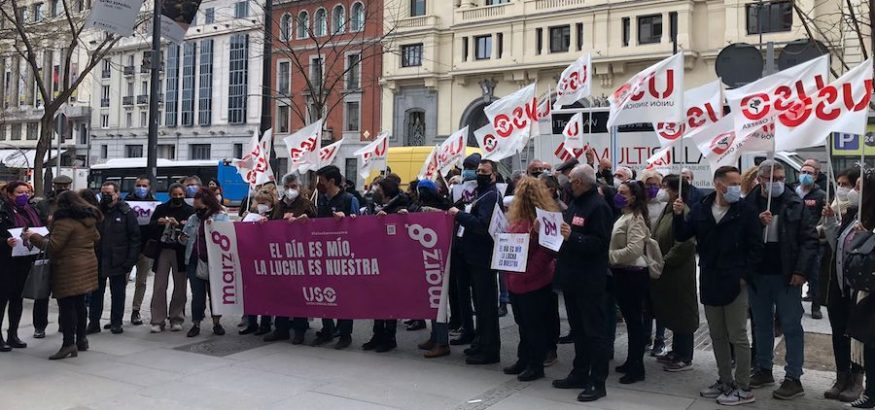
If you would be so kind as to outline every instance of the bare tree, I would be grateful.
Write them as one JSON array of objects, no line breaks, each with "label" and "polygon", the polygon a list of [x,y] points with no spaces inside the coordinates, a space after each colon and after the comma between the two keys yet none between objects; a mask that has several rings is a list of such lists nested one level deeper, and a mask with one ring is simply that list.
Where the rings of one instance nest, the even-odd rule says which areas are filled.
[{"label": "bare tree", "polygon": [[[26,20],[26,8],[31,6],[30,2],[25,3],[20,0],[0,0],[0,13],[7,24],[4,29],[0,29],[0,39],[4,47],[21,57],[32,74],[43,105],[43,112],[40,122],[40,134],[37,142],[35,160],[33,166],[35,190],[38,196],[43,194],[43,159],[50,147],[54,131],[55,118],[62,106],[67,102],[91,71],[95,67],[104,59],[121,38],[117,35],[102,33],[83,35],[86,29],[86,21],[89,10],[85,6],[85,0],[57,0],[64,10],[59,10],[56,17],[33,18]],[[61,76],[57,89],[53,89],[51,77],[42,72],[41,58],[46,50],[61,50],[60,66]],[[79,66],[76,78],[73,71],[74,57],[84,49],[88,56],[84,64]]]}]

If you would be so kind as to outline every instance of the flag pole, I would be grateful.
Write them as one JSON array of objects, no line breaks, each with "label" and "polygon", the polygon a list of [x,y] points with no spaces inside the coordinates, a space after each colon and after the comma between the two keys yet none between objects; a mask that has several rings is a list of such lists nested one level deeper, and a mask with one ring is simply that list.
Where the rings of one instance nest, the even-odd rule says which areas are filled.
[{"label": "flag pole", "polygon": [[865,188],[866,171],[865,154],[865,145],[866,144],[862,143],[865,137],[866,126],[864,123],[863,131],[860,135],[860,139],[861,143],[860,146],[861,150],[860,159],[860,179],[861,177],[860,185],[858,205],[857,220],[858,223],[861,223],[861,216],[863,212],[862,206],[863,196],[863,192]]},{"label": "flag pole", "polygon": [[[769,190],[767,200],[767,211],[771,213],[772,196],[772,192],[774,179],[775,157],[775,137],[773,134],[772,139],[772,150],[770,151],[768,160],[771,161],[770,174],[770,179]],[[768,225],[764,232],[764,242],[768,242],[769,232]]]}]

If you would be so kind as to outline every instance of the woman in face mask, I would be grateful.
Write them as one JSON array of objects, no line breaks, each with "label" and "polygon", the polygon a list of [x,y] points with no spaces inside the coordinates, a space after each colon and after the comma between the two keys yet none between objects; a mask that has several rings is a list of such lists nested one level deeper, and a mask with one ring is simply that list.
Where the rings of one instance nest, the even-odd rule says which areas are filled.
[{"label": "woman in face mask", "polygon": [[[649,219],[649,226],[655,227],[663,212],[667,207],[667,193],[662,187],[662,175],[653,170],[644,170],[639,174],[639,179],[644,185],[646,195],[648,200],[647,204]],[[657,357],[661,357],[666,354],[665,337],[665,328],[662,323],[656,322],[656,333],[652,343],[651,356]],[[651,331],[654,326],[654,317],[652,304],[652,300],[648,297],[645,309],[645,316],[644,320],[645,331],[645,335],[647,342],[651,342]]]},{"label": "woman in face mask", "polygon": [[[209,291],[209,259],[207,253],[206,225],[215,222],[230,220],[228,216],[212,191],[208,189],[201,189],[195,194],[194,201],[195,213],[189,217],[180,236],[180,242],[185,245],[185,258],[187,262],[187,275],[191,285],[192,297],[191,309],[192,317],[192,327],[187,334],[188,337],[194,337],[200,334],[200,325],[205,316],[208,296],[211,298]],[[221,315],[212,315],[213,334],[219,336],[224,335],[225,331],[220,322]],[[201,275],[207,274],[206,279]]]},{"label": "woman in face mask", "polygon": [[[251,220],[250,215],[256,215],[260,218],[260,222],[264,222],[270,219],[273,215],[273,211],[276,206],[276,201],[272,193],[266,190],[261,190],[255,196],[254,203],[250,211],[249,215],[246,216],[246,220]],[[272,324],[272,316],[262,315],[259,322],[259,315],[246,315],[246,327],[238,331],[239,335],[253,334],[257,336],[261,336],[271,332]]]},{"label": "woman in face mask", "polygon": [[[168,317],[171,331],[181,331],[184,318],[184,313],[187,296],[187,285],[185,271],[185,247],[178,242],[178,237],[184,224],[194,212],[193,208],[185,202],[186,194],[186,188],[179,184],[172,184],[168,190],[170,198],[167,202],[157,206],[152,216],[150,223],[151,228],[149,238],[159,242],[160,251],[154,263],[154,271],[153,294],[151,302],[151,332],[156,333],[164,331]],[[173,291],[168,311],[168,305],[166,296],[170,278],[173,280]]]},{"label": "woman in face mask", "polygon": [[8,310],[8,331],[5,340],[0,333],[0,352],[7,352],[14,348],[24,348],[28,346],[18,336],[18,329],[23,310],[23,301],[22,294],[25,282],[36,256],[11,256],[12,248],[21,243],[23,239],[19,237],[14,237],[10,234],[9,229],[39,227],[43,225],[35,208],[30,204],[31,190],[27,183],[16,181],[4,186],[5,198],[0,204],[0,235],[3,239],[0,245],[0,275],[0,328],[2,328],[4,313]]}]

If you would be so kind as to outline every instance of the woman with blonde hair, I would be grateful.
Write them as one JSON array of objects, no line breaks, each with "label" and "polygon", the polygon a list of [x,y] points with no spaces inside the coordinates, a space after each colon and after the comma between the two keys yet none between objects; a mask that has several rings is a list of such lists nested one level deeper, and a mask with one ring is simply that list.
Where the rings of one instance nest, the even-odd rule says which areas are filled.
[{"label": "woman with blonde hair", "polygon": [[742,197],[744,197],[750,192],[758,185],[757,179],[759,171],[759,166],[753,166],[745,171],[742,175],[741,189],[742,193]]},{"label": "woman with blonde hair", "polygon": [[527,266],[525,272],[521,273],[512,272],[507,275],[507,283],[514,319],[519,328],[520,339],[517,352],[517,363],[504,369],[504,374],[515,374],[520,381],[531,381],[544,377],[544,364],[552,336],[549,327],[549,321],[544,319],[549,317],[552,304],[552,284],[555,268],[555,254],[538,245],[537,208],[558,213],[558,206],[544,183],[533,177],[522,177],[515,189],[515,196],[508,212],[509,233],[530,235]]}]

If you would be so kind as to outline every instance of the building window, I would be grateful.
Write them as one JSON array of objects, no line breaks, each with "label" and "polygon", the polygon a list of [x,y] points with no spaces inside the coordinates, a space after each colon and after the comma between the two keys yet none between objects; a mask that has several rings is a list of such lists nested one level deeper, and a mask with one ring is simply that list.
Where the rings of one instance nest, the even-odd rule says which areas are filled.
[{"label": "building window", "polygon": [[314,17],[314,25],[313,29],[315,37],[325,36],[328,30],[327,27],[327,13],[325,9],[320,8],[315,12]]},{"label": "building window", "polygon": [[647,16],[642,16],[638,17],[638,44],[649,44],[660,43],[662,36],[662,15],[649,15]]},{"label": "building window", "polygon": [[423,16],[426,14],[426,0],[410,0],[410,17]]},{"label": "building window", "polygon": [[211,159],[211,152],[210,154],[211,144],[189,144],[189,160],[207,160]]},{"label": "building window", "polygon": [[249,5],[248,1],[241,1],[236,3],[235,4],[235,18],[245,18],[249,16]]},{"label": "building window", "polygon": [[101,117],[101,128],[106,129],[110,128],[109,127],[109,115],[107,114],[102,114]]},{"label": "building window", "polygon": [[503,33],[497,33],[497,58],[501,60],[503,53]]},{"label": "building window", "polygon": [[346,77],[346,90],[356,90],[360,88],[361,82],[360,80],[361,74],[360,70],[361,54],[347,54]]},{"label": "building window", "polygon": [[404,45],[401,50],[402,52],[402,67],[422,66],[422,60],[423,44],[419,43],[421,44]]},{"label": "building window", "polygon": [[144,128],[149,126],[148,125],[148,115],[146,111],[142,111],[139,113],[140,121],[140,127]]},{"label": "building window", "polygon": [[345,120],[346,118],[344,129],[346,131],[360,131],[360,102],[345,102]]},{"label": "building window", "polygon": [[318,57],[313,57],[310,61],[310,82],[314,89],[321,92],[324,78],[324,73],[323,66],[324,62],[322,58]]},{"label": "building window", "polygon": [[344,162],[344,175],[357,175],[358,171],[357,158],[353,157],[354,158],[346,158]]},{"label": "building window", "polygon": [[540,55],[542,51],[543,47],[543,28],[536,28],[535,33],[536,37],[536,41],[535,50],[536,54]]},{"label": "building window", "polygon": [[125,120],[126,128],[129,129],[133,128],[133,119],[132,112],[126,112],[125,115]]},{"label": "building window", "polygon": [[125,158],[143,158],[143,145],[125,145]]},{"label": "building window", "polygon": [[33,6],[33,16],[34,22],[38,22],[43,20],[45,16],[44,15],[44,7],[43,3],[34,3]]},{"label": "building window", "polygon": [[568,52],[570,45],[570,26],[549,27],[550,39],[550,53]]},{"label": "building window", "polygon": [[176,146],[168,144],[157,145],[157,158],[172,160],[175,160],[175,156]]},{"label": "building window", "polygon": [[213,51],[214,39],[207,39],[201,41],[199,76],[198,109],[198,125],[206,126],[211,124],[212,102]]},{"label": "building window", "polygon": [[49,16],[53,18],[58,16],[60,12],[61,7],[61,1],[59,0],[51,0],[50,5]]},{"label": "building window", "polygon": [[179,57],[179,46],[173,45],[168,49],[167,66],[166,80],[165,103],[164,101],[165,108],[164,125],[168,127],[173,127],[177,126],[178,94]]},{"label": "building window", "polygon": [[134,82],[131,81],[127,83],[126,92],[127,90],[126,96],[131,97],[135,96],[134,95],[134,88],[135,90]]},{"label": "building window", "polygon": [[236,159],[242,158],[243,154],[243,144],[236,143],[238,144],[233,144],[233,158],[238,158]]},{"label": "building window", "polygon": [[181,103],[181,126],[194,126],[194,107],[195,85],[196,43],[192,42],[185,42],[183,48],[182,90]]},{"label": "building window", "polygon": [[359,2],[352,5],[351,12],[351,16],[350,23],[352,32],[357,32],[363,30],[365,22],[365,16],[364,5]]},{"label": "building window", "polygon": [[234,124],[242,124],[246,122],[247,102],[248,74],[248,53],[249,39],[248,35],[240,34],[231,35],[230,46],[229,73],[229,89],[228,93],[229,97],[229,123]]},{"label": "building window", "polygon": [[277,91],[280,96],[288,96],[292,93],[290,91],[291,81],[290,62],[286,61],[282,61],[278,63],[277,86]]},{"label": "building window", "polygon": [[425,145],[425,112],[420,109],[415,109],[407,112],[405,118],[406,123],[405,126],[405,146],[420,146]]},{"label": "building window", "polygon": [[102,86],[101,99],[101,106],[102,108],[106,108],[110,106],[110,87],[106,85]]},{"label": "building window", "polygon": [[29,140],[37,140],[38,134],[39,124],[36,122],[29,122],[31,123],[27,123],[27,130],[26,139]]},{"label": "building window", "polygon": [[622,20],[622,29],[623,31],[622,36],[623,46],[629,46],[631,34],[630,19],[629,17],[623,17]]},{"label": "building window", "polygon": [[108,145],[104,144],[103,144],[101,145],[100,146],[100,159],[107,159],[108,155]]},{"label": "building window", "polygon": [[483,60],[490,59],[492,54],[492,35],[486,35],[484,36],[479,36],[475,37],[475,59],[479,60]]},{"label": "building window", "polygon": [[309,33],[309,14],[305,11],[303,11],[298,14],[296,25],[297,33],[297,39],[303,39],[308,37]]},{"label": "building window", "polygon": [[333,34],[337,34],[342,33],[346,30],[346,24],[345,11],[342,5],[338,5],[333,9],[332,18]]},{"label": "building window", "polygon": [[204,12],[204,16],[205,24],[211,24],[215,22],[215,9],[212,7],[208,7],[210,8],[206,8]]},{"label": "building window", "polygon": [[468,60],[469,52],[469,48],[468,37],[463,37],[462,40],[462,61],[466,61]]},{"label": "building window", "polygon": [[576,43],[576,50],[578,51],[582,51],[583,47],[583,37],[584,39],[583,24],[581,23],[577,23],[576,26],[576,32],[577,36]]},{"label": "building window", "polygon": [[147,81],[142,81],[141,84],[141,90],[140,95],[148,95],[149,93],[149,82]]},{"label": "building window", "polygon": [[286,105],[281,105],[277,107],[277,127],[278,133],[289,133],[290,111],[290,107]]},{"label": "building window", "polygon": [[291,33],[291,16],[288,14],[284,14],[281,19],[280,28],[280,40],[286,41],[290,39]]},{"label": "building window", "polygon": [[10,140],[21,140],[22,138],[22,126],[20,123],[16,123],[11,125],[10,132]]},{"label": "building window", "polygon": [[793,23],[793,6],[791,1],[770,1],[770,2],[746,4],[747,24],[747,32],[749,35],[762,33],[769,33],[791,31]]}]

